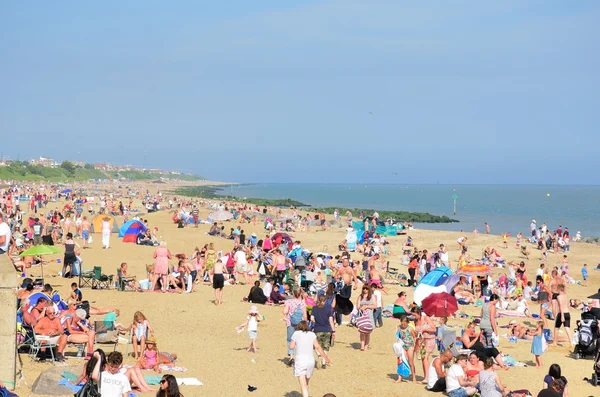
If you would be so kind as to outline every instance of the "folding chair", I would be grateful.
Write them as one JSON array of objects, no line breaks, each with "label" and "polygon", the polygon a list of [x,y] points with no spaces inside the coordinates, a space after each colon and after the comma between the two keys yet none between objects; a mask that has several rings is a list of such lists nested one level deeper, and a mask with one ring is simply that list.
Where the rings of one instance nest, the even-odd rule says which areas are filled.
[{"label": "folding chair", "polygon": [[117,347],[119,343],[119,338],[118,333],[114,327],[114,322],[110,322],[108,323],[104,321],[94,321],[94,329],[96,333],[95,342],[97,344],[99,344],[113,347],[113,351],[116,351]]},{"label": "folding chair", "polygon": [[118,268],[117,271],[117,280],[118,290],[121,291],[136,291],[136,288],[129,286],[130,281],[135,283],[136,279],[136,277],[135,276],[131,277],[124,277],[120,268]]},{"label": "folding chair", "polygon": [[102,268],[98,266],[94,266],[93,275],[92,288],[99,289],[109,289],[113,282],[113,275],[108,275],[102,274]]},{"label": "folding chair", "polygon": [[80,269],[79,282],[79,288],[87,287],[92,288],[93,288],[94,284],[94,272],[91,270],[87,271],[83,271],[83,270],[82,266]]},{"label": "folding chair", "polygon": [[30,351],[30,355],[31,361],[34,361],[41,349],[44,348],[49,349],[50,351],[52,363],[55,363],[54,349],[58,347],[57,343],[58,343],[59,336],[49,337],[51,336],[45,336],[39,335],[34,333],[34,342],[32,346],[31,344]]}]

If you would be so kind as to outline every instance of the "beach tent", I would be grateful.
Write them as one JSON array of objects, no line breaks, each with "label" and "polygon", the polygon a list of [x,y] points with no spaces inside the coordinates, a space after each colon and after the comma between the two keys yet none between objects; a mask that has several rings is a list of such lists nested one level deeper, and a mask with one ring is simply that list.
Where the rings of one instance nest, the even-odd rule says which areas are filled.
[{"label": "beach tent", "polygon": [[364,222],[356,221],[352,221],[352,226],[354,230],[359,231],[363,231],[364,233]]},{"label": "beach tent", "polygon": [[119,227],[116,220],[113,216],[105,214],[101,214],[96,216],[92,219],[91,226],[91,233],[101,233],[102,229],[102,221],[107,220],[110,224],[112,233],[119,233]]},{"label": "beach tent", "polygon": [[120,227],[119,232],[119,237],[123,237],[123,242],[130,242],[135,243],[138,233],[148,230],[144,223],[138,220],[129,220]]},{"label": "beach tent", "polygon": [[347,246],[349,251],[355,251],[356,249],[357,236],[357,232],[352,229],[348,229],[346,236],[346,244]]},{"label": "beach tent", "polygon": [[415,289],[413,299],[416,304],[420,306],[423,300],[433,293],[446,292],[446,286],[442,285],[437,286],[433,286],[425,284],[420,283]]},{"label": "beach tent", "polygon": [[447,267],[440,267],[431,271],[421,278],[418,285],[422,284],[432,286],[437,286],[444,285],[446,279],[452,275],[452,270]]},{"label": "beach tent", "polygon": [[43,298],[49,301],[53,300],[52,299],[52,297],[40,291],[41,292],[36,292],[30,295],[28,299],[30,303],[30,305],[34,306],[36,305],[39,298]]},{"label": "beach tent", "polygon": [[381,225],[379,223],[375,230],[375,233],[386,236],[395,236],[397,235],[398,227],[395,225]]}]

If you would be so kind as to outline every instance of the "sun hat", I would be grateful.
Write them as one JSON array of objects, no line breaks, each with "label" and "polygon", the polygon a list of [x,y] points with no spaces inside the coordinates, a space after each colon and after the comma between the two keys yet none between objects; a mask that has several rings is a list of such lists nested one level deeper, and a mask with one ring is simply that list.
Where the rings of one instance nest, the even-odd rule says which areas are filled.
[{"label": "sun hat", "polygon": [[76,316],[82,320],[86,319],[87,315],[86,311],[83,309],[77,309],[75,312]]},{"label": "sun hat", "polygon": [[157,343],[156,337],[152,336],[150,337],[146,340],[146,344],[152,344],[156,345]]},{"label": "sun hat", "polygon": [[252,305],[249,311],[249,314],[258,314],[258,309],[256,305]]}]

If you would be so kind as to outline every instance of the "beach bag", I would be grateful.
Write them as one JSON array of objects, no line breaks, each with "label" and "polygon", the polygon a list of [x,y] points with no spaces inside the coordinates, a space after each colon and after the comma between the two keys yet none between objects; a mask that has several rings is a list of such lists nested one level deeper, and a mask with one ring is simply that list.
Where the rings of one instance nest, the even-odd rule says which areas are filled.
[{"label": "beach bag", "polygon": [[356,328],[357,326],[359,332],[365,334],[369,334],[373,331],[374,327],[373,323],[371,320],[371,314],[370,316],[371,311],[367,309],[368,310],[363,310],[361,315],[358,316],[356,320]]},{"label": "beach bag", "polygon": [[397,370],[398,375],[404,378],[409,377],[411,374],[409,365],[406,362],[402,361],[398,367],[398,372]]},{"label": "beach bag", "polygon": [[0,389],[0,397],[18,397],[18,395],[8,390],[4,387],[3,387],[1,388]]},{"label": "beach bag", "polygon": [[403,348],[404,344],[402,340],[398,339],[393,345],[393,350],[396,357],[402,357],[403,353]]},{"label": "beach bag", "polygon": [[290,324],[295,327],[296,326],[303,320],[303,310],[301,306],[298,306],[295,310],[290,317]]},{"label": "beach bag", "polygon": [[101,397],[101,395],[98,388],[98,385],[93,383],[93,381],[90,376],[90,378],[77,393],[74,394],[74,397]]}]

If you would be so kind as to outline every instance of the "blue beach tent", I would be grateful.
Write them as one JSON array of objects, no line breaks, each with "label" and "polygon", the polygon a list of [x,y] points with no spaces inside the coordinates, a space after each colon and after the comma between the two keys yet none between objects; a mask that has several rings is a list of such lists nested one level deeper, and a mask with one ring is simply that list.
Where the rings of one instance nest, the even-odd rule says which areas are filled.
[{"label": "blue beach tent", "polygon": [[419,282],[419,286],[422,284],[432,286],[438,286],[443,285],[447,278],[452,275],[452,270],[447,267],[439,267],[426,274]]}]

